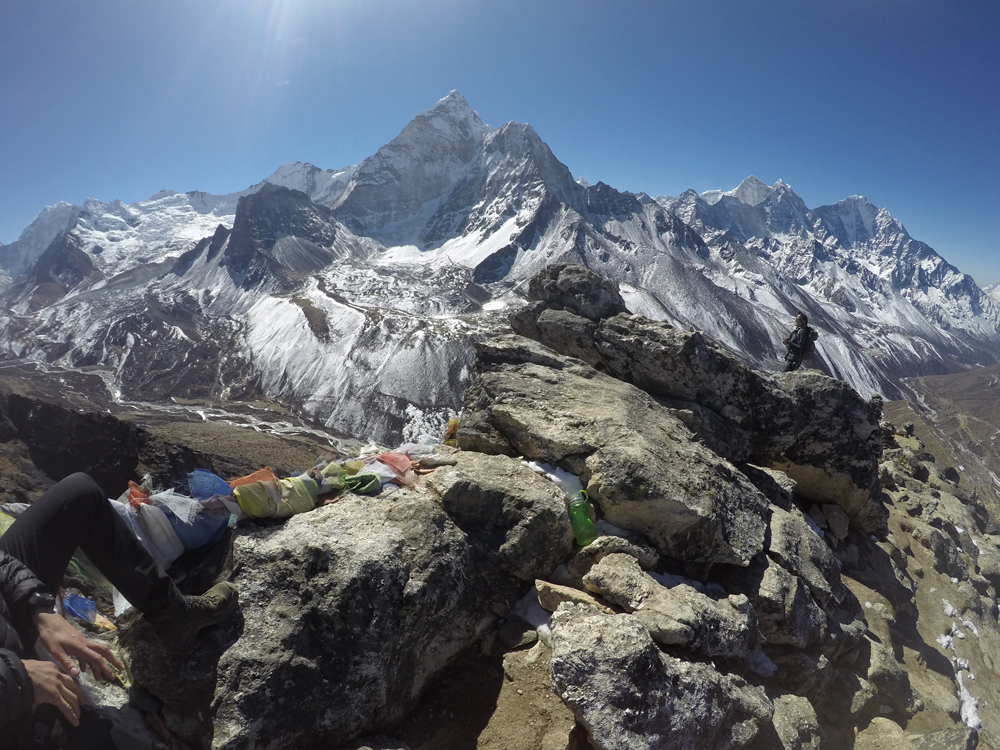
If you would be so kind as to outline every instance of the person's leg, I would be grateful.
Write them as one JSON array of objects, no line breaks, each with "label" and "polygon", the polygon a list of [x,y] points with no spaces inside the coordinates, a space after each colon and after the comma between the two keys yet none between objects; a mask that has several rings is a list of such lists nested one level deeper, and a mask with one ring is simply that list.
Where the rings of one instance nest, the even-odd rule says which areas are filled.
[{"label": "person's leg", "polygon": [[81,548],[95,565],[123,595],[152,622],[162,621],[185,610],[184,600],[171,579],[154,561],[110,504],[105,493],[89,475],[77,473],[62,480],[31,504],[0,538],[0,547],[23,563],[54,592],[58,589],[70,559],[77,547]]}]

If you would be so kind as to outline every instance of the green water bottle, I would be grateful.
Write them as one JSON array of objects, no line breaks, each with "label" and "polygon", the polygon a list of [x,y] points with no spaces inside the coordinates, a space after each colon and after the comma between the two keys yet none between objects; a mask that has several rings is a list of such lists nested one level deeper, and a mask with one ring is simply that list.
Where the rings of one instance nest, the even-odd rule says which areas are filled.
[{"label": "green water bottle", "polygon": [[586,491],[581,490],[572,496],[569,502],[568,512],[572,528],[577,542],[581,547],[586,546],[595,540],[598,536],[595,526],[595,513],[589,501]]}]

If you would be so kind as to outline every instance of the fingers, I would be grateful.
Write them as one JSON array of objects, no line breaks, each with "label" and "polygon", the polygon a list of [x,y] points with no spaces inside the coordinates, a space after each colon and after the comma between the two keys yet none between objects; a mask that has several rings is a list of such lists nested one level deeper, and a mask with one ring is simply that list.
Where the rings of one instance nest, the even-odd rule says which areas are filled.
[{"label": "fingers", "polygon": [[82,687],[74,679],[62,673],[60,683],[61,688],[62,704],[57,706],[63,714],[73,726],[79,726],[81,707],[85,701],[85,697]]},{"label": "fingers", "polygon": [[76,662],[66,651],[61,643],[57,642],[43,643],[43,645],[52,657],[61,665],[63,669],[70,677],[75,678],[79,676],[80,670]]},{"label": "fingers", "polygon": [[79,659],[84,665],[89,666],[95,677],[103,676],[108,679],[114,679],[114,673],[109,666],[108,661],[119,669],[123,669],[121,662],[107,646],[90,641],[71,625],[58,615],[52,614],[43,614],[37,621],[40,639],[49,652],[63,667],[70,676],[77,677],[80,673],[80,669],[73,657]]},{"label": "fingers", "polygon": [[124,669],[124,665],[112,650],[106,645],[98,643],[92,641],[88,641],[92,649],[96,651],[101,658],[102,668],[107,668],[106,662],[110,662],[115,667],[119,670]]},{"label": "fingers", "polygon": [[119,670],[125,668],[117,657],[106,645],[86,641],[89,648],[85,652],[78,655],[90,668],[95,678],[103,678],[115,682],[116,676],[110,665],[114,664]]},{"label": "fingers", "polygon": [[61,671],[55,663],[33,660],[22,660],[33,686],[35,702],[40,703],[47,703],[55,706],[73,726],[78,726],[81,708],[85,700],[82,688],[73,678]]}]

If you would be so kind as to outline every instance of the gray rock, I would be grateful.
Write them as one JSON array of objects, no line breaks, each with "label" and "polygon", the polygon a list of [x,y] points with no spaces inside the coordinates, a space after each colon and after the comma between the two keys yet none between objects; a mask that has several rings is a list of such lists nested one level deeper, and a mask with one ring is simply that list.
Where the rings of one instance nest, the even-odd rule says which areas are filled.
[{"label": "gray rock", "polygon": [[811,702],[816,710],[817,716],[822,724],[843,727],[849,727],[873,716],[879,703],[877,690],[872,684],[848,669],[833,667],[827,695],[811,697]]},{"label": "gray rock", "polygon": [[538,639],[537,629],[517,616],[509,616],[498,630],[499,639],[507,650],[512,650],[535,643]]},{"label": "gray rock", "polygon": [[866,638],[869,654],[869,666],[867,676],[868,681],[872,683],[878,692],[878,696],[901,715],[910,718],[923,708],[923,702],[913,690],[908,676],[889,649],[879,643]]},{"label": "gray rock", "polygon": [[[877,591],[888,600],[897,614],[905,614],[916,617],[915,584],[907,571],[905,554],[901,552],[887,543],[878,543],[866,536],[858,536],[851,545],[857,552],[857,557],[854,561],[843,564],[845,573]],[[933,530],[942,540],[947,538]],[[953,550],[953,545],[943,545],[943,549],[949,547]],[[893,551],[899,560],[893,560]]]},{"label": "gray rock", "polygon": [[932,528],[926,536],[922,537],[920,541],[930,549],[934,556],[936,570],[948,576],[962,580],[967,579],[969,574],[968,567],[956,548],[954,541],[949,537],[937,529]]},{"label": "gray rock", "polygon": [[785,645],[803,649],[823,641],[827,634],[826,615],[813,598],[804,582],[765,554],[760,554],[746,569],[729,566],[715,570],[713,579],[719,582],[728,590],[742,593],[748,596],[756,614],[759,629],[765,642],[771,645]]},{"label": "gray rock", "polygon": [[598,324],[587,318],[562,310],[543,309],[535,322],[539,333],[538,340],[543,342],[558,339],[560,343],[559,353],[589,362],[592,358],[593,340]]},{"label": "gray rock", "polygon": [[631,615],[607,615],[579,605],[562,605],[553,617],[551,671],[553,688],[584,726],[593,744],[603,750],[639,750],[669,747],[673,750],[733,750],[746,746],[771,719],[773,707],[763,692],[738,677],[723,675],[707,664],[682,661],[661,653],[645,628]]},{"label": "gray rock", "polygon": [[740,465],[740,470],[768,499],[770,503],[785,510],[790,510],[793,505],[795,482],[781,471],[744,463]]},{"label": "gray rock", "polygon": [[781,750],[819,750],[822,746],[823,734],[814,709],[805,697],[793,695],[782,695],[773,700],[774,712],[773,725],[781,743]]},{"label": "gray rock", "polygon": [[849,532],[849,519],[846,514],[840,506],[832,504],[824,504],[821,510],[831,532],[838,540],[846,539]]},{"label": "gray rock", "polygon": [[[772,379],[754,371],[699,332],[685,331],[635,315],[620,314],[592,323],[602,315],[583,320],[565,305],[554,307],[538,302],[512,320],[515,330],[561,353],[583,360],[597,369],[656,395],[702,407],[698,410],[686,407],[685,423],[711,447],[732,460],[750,459],[755,463],[780,469],[799,482],[798,493],[818,503],[833,503],[842,507],[857,528],[867,533],[885,533],[887,515],[879,502],[878,457],[881,451],[881,401],[865,401],[847,384],[812,370],[780,374]],[[590,293],[580,291],[579,296],[600,295],[598,286]],[[577,278],[596,282],[596,278],[582,273]]]},{"label": "gray rock", "polygon": [[622,528],[642,532],[662,553],[694,562],[723,562],[744,565],[762,548],[767,500],[734,466],[691,440],[689,431],[646,393],[571,359],[560,357],[521,337],[501,337],[480,345],[479,372],[466,392],[466,412],[473,427],[459,431],[460,446],[486,448],[562,466],[580,475],[606,520]]},{"label": "gray rock", "polygon": [[456,466],[443,466],[426,476],[423,484],[439,496],[446,512],[477,546],[496,558],[501,568],[525,581],[548,577],[572,552],[573,536],[567,513],[565,493],[551,481],[540,476],[517,460],[504,456],[491,456],[463,451],[455,455]]},{"label": "gray rock", "polygon": [[238,532],[234,554],[240,598],[239,614],[199,638],[189,655],[168,659],[136,631],[129,651],[134,678],[170,708],[166,724],[197,747],[258,748],[333,746],[399,719],[431,678],[488,629],[519,598],[523,585],[475,548],[429,492],[401,490],[385,497],[368,498],[347,495],[337,502],[291,518],[280,525],[257,525]]},{"label": "gray rock", "polygon": [[915,750],[976,750],[980,745],[980,739],[978,730],[963,726],[913,736],[909,738]]},{"label": "gray rock", "polygon": [[788,692],[808,697],[813,705],[823,699],[833,678],[834,666],[826,656],[811,649],[807,651],[790,647],[766,648],[767,655],[777,667],[774,677],[775,682]]},{"label": "gray rock", "polygon": [[545,266],[528,282],[528,300],[544,302],[549,308],[566,310],[592,320],[597,320],[628,311],[615,283],[580,265],[558,263]]},{"label": "gray rock", "polygon": [[995,545],[980,538],[979,542],[979,553],[976,560],[977,569],[980,575],[987,579],[993,586],[1000,587],[1000,549]]},{"label": "gray rock", "polygon": [[751,455],[750,441],[746,433],[733,420],[720,416],[713,411],[694,402],[684,402],[672,399],[664,399],[660,402],[669,408],[672,414],[685,424],[702,444],[722,457],[734,462],[746,461]]},{"label": "gray rock", "polygon": [[601,602],[589,593],[573,587],[564,586],[541,580],[536,580],[536,588],[539,604],[548,611],[553,612],[564,602],[583,604],[593,607],[610,614],[616,611]]},{"label": "gray rock", "polygon": [[840,601],[844,593],[835,557],[826,542],[808,526],[800,511],[787,512],[772,506],[769,529],[768,554],[780,563],[782,567],[803,580],[818,603],[825,608],[831,607]]},{"label": "gray rock", "polygon": [[608,555],[614,553],[624,553],[635,558],[643,570],[648,570],[656,566],[661,556],[653,549],[641,543],[633,542],[621,537],[604,535],[597,538],[592,543],[581,549],[567,562],[567,568],[570,574],[579,577],[584,576],[591,568],[595,564]]},{"label": "gray rock", "polygon": [[654,641],[666,645],[681,646],[703,656],[743,657],[759,644],[756,617],[747,597],[741,595],[710,597],[689,585],[681,584],[668,588],[643,572],[634,558],[623,554],[610,554],[593,566],[583,579],[588,589],[626,610],[647,628]]},{"label": "gray rock", "polygon": [[780,405],[774,408],[760,424],[760,435],[767,440],[754,457],[755,462],[782,470],[795,480],[797,493],[819,504],[832,503],[840,506],[852,520],[853,526],[866,533],[885,534],[887,514],[879,499],[878,460],[881,448],[879,425],[881,402],[864,400],[847,384],[812,370],[778,374],[775,379],[781,387]]}]

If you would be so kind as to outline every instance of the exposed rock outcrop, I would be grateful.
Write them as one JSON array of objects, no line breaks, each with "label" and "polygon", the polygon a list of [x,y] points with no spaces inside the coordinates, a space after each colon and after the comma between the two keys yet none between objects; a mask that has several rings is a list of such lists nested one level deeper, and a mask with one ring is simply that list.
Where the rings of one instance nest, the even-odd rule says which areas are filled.
[{"label": "exposed rock outcrop", "polygon": [[[701,336],[629,316],[605,281],[595,291],[584,269],[553,270],[533,285],[535,340],[513,334],[481,342],[458,437],[461,452],[410,488],[368,499],[351,495],[280,525],[251,525],[237,531],[231,569],[242,594],[242,615],[200,640],[197,650],[169,669],[147,642],[141,622],[126,628],[135,679],[164,704],[167,727],[198,749],[338,745],[388,732],[455,657],[481,639],[482,651],[527,647],[591,746],[600,750],[668,747],[695,750],[837,750],[886,738],[903,746],[987,738],[997,719],[978,715],[975,695],[1000,644],[996,597],[1000,579],[1000,538],[987,533],[989,513],[919,447],[894,446],[889,428],[878,428],[878,407],[832,379],[809,371],[766,379]],[[575,474],[597,509],[599,538],[587,547],[574,549],[563,490],[521,463],[521,456]],[[564,346],[552,331],[585,331]],[[559,731],[559,750],[584,742]]]},{"label": "exposed rock outcrop", "polygon": [[625,615],[607,615],[579,605],[561,605],[553,619],[551,671],[554,689],[584,724],[592,741],[599,747],[614,750],[669,747],[681,750],[744,748],[770,720],[774,709],[764,692],[736,676],[726,676],[709,665],[676,659],[661,652],[639,621]]},{"label": "exposed rock outcrop", "polygon": [[507,336],[480,344],[480,371],[466,392],[466,407],[458,444],[464,449],[523,456],[562,467],[580,476],[610,523],[646,534],[659,550],[676,558],[698,562],[725,562],[745,565],[763,546],[767,499],[730,463],[693,441],[687,428],[645,392],[523,338]]},{"label": "exposed rock outcrop", "polygon": [[[667,398],[704,442],[732,461],[749,461],[781,470],[797,482],[798,493],[818,503],[833,503],[841,506],[859,530],[879,534],[885,532],[885,513],[880,508],[877,466],[881,401],[865,401],[847,384],[809,370],[769,377],[753,370],[697,331],[680,331],[668,324],[625,313],[599,316],[596,310],[588,310],[588,317],[575,313],[584,281],[589,279],[595,297],[603,298],[605,282],[591,272],[569,265],[554,265],[545,269],[545,284],[529,287],[529,298],[535,302],[511,316],[513,330],[563,354],[579,358],[599,370],[657,396]],[[562,295],[559,280],[565,274],[565,287],[572,290]],[[614,304],[598,310],[614,311]]]}]

